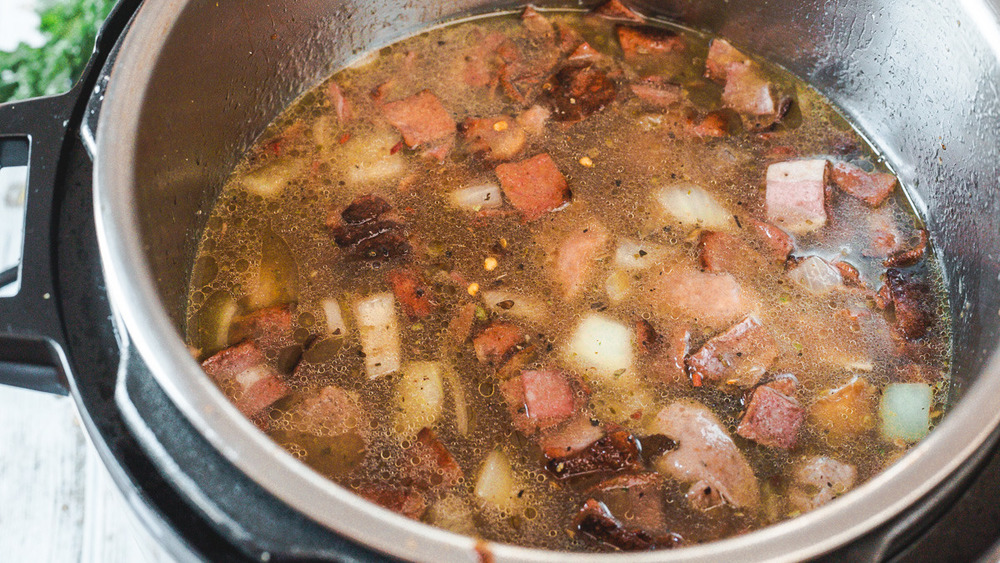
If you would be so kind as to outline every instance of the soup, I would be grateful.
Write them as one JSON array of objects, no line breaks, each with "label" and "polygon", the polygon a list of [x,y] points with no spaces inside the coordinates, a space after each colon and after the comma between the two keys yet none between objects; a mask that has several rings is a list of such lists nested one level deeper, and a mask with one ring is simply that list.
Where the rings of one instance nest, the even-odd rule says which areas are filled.
[{"label": "soup", "polygon": [[941,418],[949,377],[947,298],[926,232],[886,164],[821,95],[787,72],[716,37],[645,19],[613,0],[591,13],[535,11],[479,18],[431,30],[371,53],[297,99],[248,152],[220,194],[200,242],[190,286],[187,339],[207,374],[247,417],[293,455],[342,486],[403,515],[463,534],[527,546],[576,551],[647,550],[711,541],[772,524],[829,503],[894,462]]}]

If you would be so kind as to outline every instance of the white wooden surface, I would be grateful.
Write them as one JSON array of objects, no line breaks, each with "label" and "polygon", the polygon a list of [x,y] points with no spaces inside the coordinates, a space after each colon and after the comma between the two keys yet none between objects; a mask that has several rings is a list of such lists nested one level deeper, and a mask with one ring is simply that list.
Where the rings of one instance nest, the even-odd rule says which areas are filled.
[{"label": "white wooden surface", "polygon": [[132,514],[84,434],[71,399],[0,386],[0,561],[43,563],[166,563],[171,560],[151,539]]}]

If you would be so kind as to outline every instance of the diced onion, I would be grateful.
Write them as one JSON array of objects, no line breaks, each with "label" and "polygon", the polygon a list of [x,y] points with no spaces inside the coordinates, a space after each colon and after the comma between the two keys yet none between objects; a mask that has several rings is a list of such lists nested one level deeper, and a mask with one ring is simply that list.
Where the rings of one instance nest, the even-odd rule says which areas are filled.
[{"label": "diced onion", "polygon": [[611,303],[616,305],[622,302],[628,297],[631,287],[631,280],[629,274],[622,270],[615,270],[607,279],[605,285],[606,292]]},{"label": "diced onion", "polygon": [[346,177],[348,182],[353,185],[377,183],[392,179],[402,174],[405,168],[405,163],[402,152],[392,150],[400,140],[399,136],[389,131],[377,131],[366,135],[361,134],[350,138],[343,146],[344,152],[342,158],[337,160],[346,164]]},{"label": "diced onion", "polygon": [[815,256],[810,256],[804,260],[796,267],[790,271],[788,275],[790,279],[812,293],[817,294],[822,294],[830,292],[840,286],[842,282],[842,278],[839,272],[822,258]]},{"label": "diced onion", "polygon": [[885,386],[880,405],[881,431],[884,438],[890,441],[899,440],[906,442],[915,442],[924,437],[929,431],[930,419],[930,411],[933,394],[933,390],[929,384],[921,383],[896,383]]},{"label": "diced onion", "polygon": [[475,536],[477,531],[471,506],[462,497],[454,495],[446,495],[429,507],[426,517],[429,523],[452,532],[469,536]]},{"label": "diced onion", "polygon": [[447,368],[443,370],[444,379],[447,381],[451,393],[456,420],[456,429],[462,436],[467,436],[470,430],[470,425],[468,408],[464,388],[461,381],[454,371]]},{"label": "diced onion", "polygon": [[489,309],[499,314],[522,318],[531,322],[542,322],[549,318],[550,313],[549,308],[545,303],[538,299],[509,291],[492,290],[482,292],[483,299]]},{"label": "diced onion", "polygon": [[440,364],[433,362],[415,362],[407,365],[397,386],[395,396],[398,403],[396,430],[402,437],[410,437],[416,434],[421,428],[433,426],[443,412],[444,396]]},{"label": "diced onion", "polygon": [[474,494],[481,503],[502,510],[511,508],[517,500],[515,479],[512,467],[506,455],[501,450],[493,450],[486,458],[479,471],[474,490]]},{"label": "diced onion", "polygon": [[628,327],[601,314],[594,313],[586,316],[576,328],[565,351],[567,361],[582,369],[584,377],[605,383],[612,383],[632,368],[634,360],[633,341],[633,333]]},{"label": "diced onion", "polygon": [[708,192],[699,186],[691,183],[678,183],[660,189],[655,195],[655,199],[665,213],[673,220],[691,228],[698,227],[715,230],[728,230],[734,225],[732,214]]},{"label": "diced onion", "polygon": [[336,299],[325,299],[322,302],[327,324],[327,330],[328,334],[341,337],[346,335],[347,329],[343,316],[342,310],[339,303]]},{"label": "diced onion", "polygon": [[288,184],[292,180],[303,170],[303,164],[298,160],[279,158],[267,162],[261,166],[243,175],[238,181],[248,192],[266,198],[273,198],[278,196]]},{"label": "diced onion", "polygon": [[615,253],[615,264],[620,267],[627,270],[638,270],[648,268],[660,261],[667,255],[668,251],[665,247],[651,243],[645,243],[630,239],[621,239],[618,243]]},{"label": "diced onion", "polygon": [[382,292],[357,301],[354,305],[354,318],[357,324],[363,351],[365,355],[364,362],[368,377],[373,379],[399,370],[401,359],[401,345],[394,297],[392,293]]},{"label": "diced onion", "polygon": [[494,184],[482,184],[458,189],[453,191],[449,194],[449,198],[452,204],[460,208],[472,211],[476,211],[487,208],[496,208],[501,206],[503,202],[500,187]]}]

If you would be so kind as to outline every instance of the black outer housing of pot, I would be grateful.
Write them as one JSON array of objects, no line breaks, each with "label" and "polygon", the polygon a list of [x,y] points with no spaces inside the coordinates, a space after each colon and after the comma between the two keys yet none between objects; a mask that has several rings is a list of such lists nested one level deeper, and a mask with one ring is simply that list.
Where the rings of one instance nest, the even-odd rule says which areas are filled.
[{"label": "black outer housing of pot", "polygon": [[[98,254],[93,202],[93,160],[83,139],[93,137],[111,62],[139,0],[122,0],[106,22],[84,77],[65,95],[0,106],[0,167],[30,163],[25,253],[21,270],[22,290],[16,298],[0,300],[4,333],[0,338],[0,383],[72,395],[100,456],[132,508],[162,546],[181,560],[244,561],[369,561],[387,558],[329,531],[280,502],[230,464],[185,419],[160,388],[121,328],[107,294]],[[898,518],[822,559],[828,561],[970,561],[997,551],[989,546],[1000,536],[1000,455],[985,449],[969,460],[957,474]]]}]

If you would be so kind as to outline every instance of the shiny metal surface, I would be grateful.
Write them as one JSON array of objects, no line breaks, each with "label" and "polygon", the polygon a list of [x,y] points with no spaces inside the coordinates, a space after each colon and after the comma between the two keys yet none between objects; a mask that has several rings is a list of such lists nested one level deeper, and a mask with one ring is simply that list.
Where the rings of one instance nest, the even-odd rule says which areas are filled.
[{"label": "shiny metal surface", "polygon": [[[515,5],[459,0],[432,3],[292,0],[262,2],[159,0],[142,6],[113,71],[98,130],[95,188],[102,258],[113,301],[134,343],[166,392],[191,421],[226,457],[279,498],[324,525],[394,555],[419,560],[476,560],[475,541],[414,522],[365,502],[309,470],[254,428],[215,388],[186,351],[178,330],[194,245],[212,202],[238,155],[294,96],[367,48],[383,45],[438,21]],[[487,547],[499,561],[579,561],[618,558],[639,561],[797,560],[824,553],[889,520],[944,480],[984,443],[1000,421],[1000,357],[996,354],[1000,324],[1000,154],[1000,32],[996,5],[979,0],[944,3],[928,0],[800,1],[669,1],[632,3],[642,11],[729,36],[734,42],[786,66],[835,101],[887,157],[925,218],[944,263],[952,298],[955,358],[954,408],[932,434],[886,472],[828,506],[798,518],[745,536],[670,552],[604,556],[553,553],[494,544]]]}]

